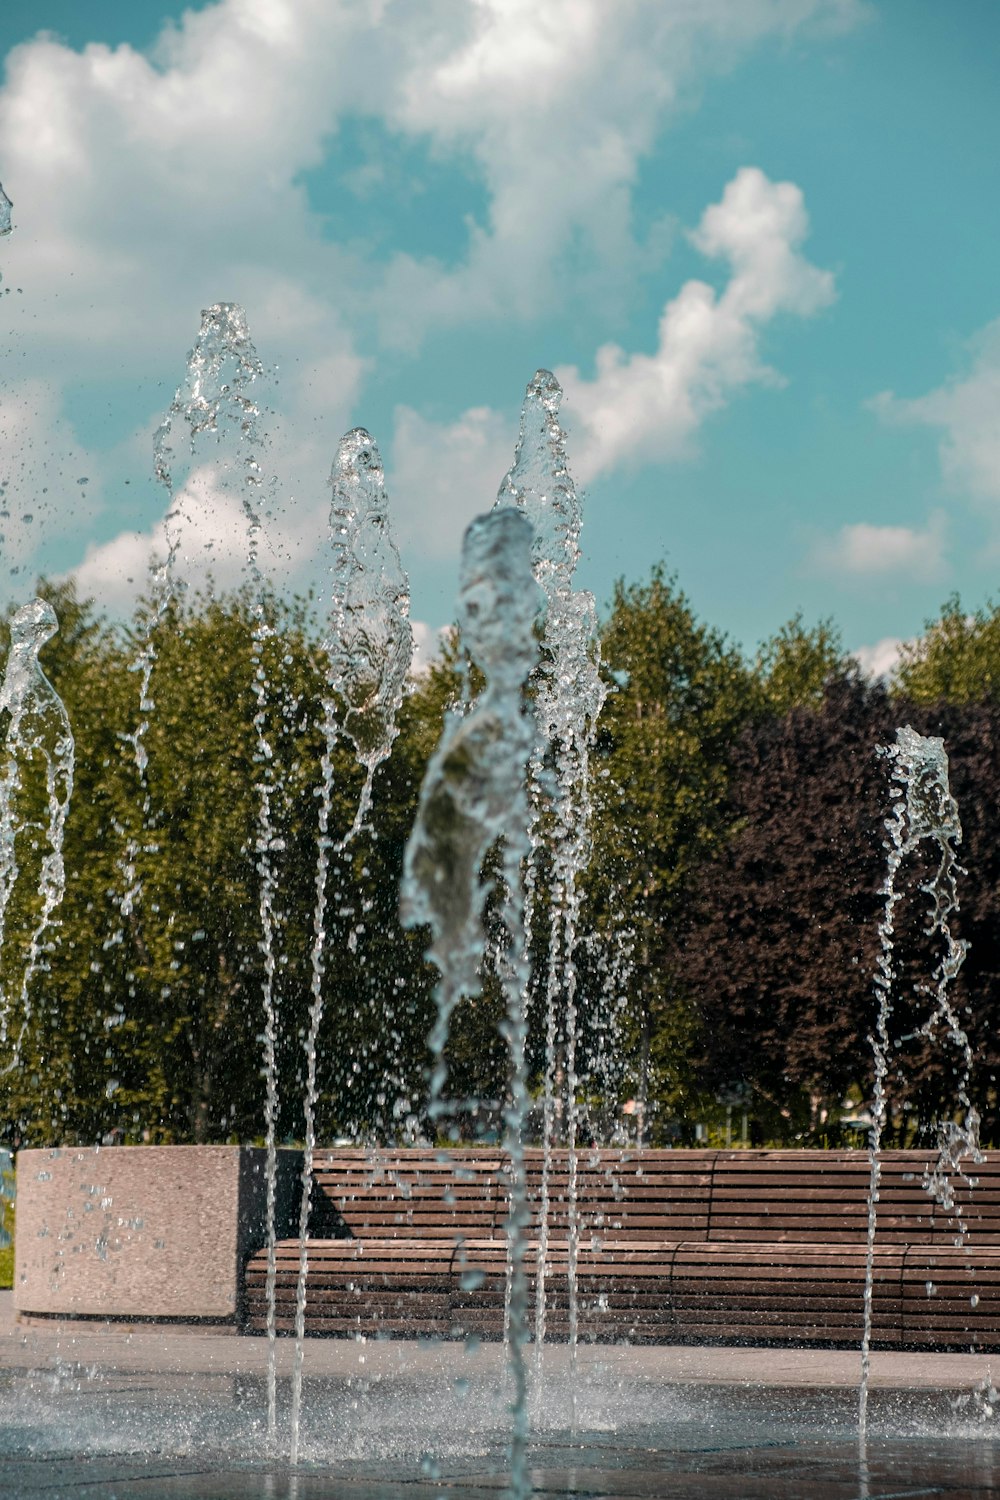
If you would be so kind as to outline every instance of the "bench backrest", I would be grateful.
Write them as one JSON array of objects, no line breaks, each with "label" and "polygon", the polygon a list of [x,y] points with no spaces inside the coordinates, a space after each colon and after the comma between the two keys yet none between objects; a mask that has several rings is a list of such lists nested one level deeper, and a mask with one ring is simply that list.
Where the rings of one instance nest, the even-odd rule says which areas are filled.
[{"label": "bench backrest", "polygon": [[[867,1231],[870,1163],[866,1152],[796,1151],[738,1151],[718,1153],[713,1168],[709,1239],[715,1242],[812,1242],[831,1246],[864,1243]],[[955,1238],[956,1227],[923,1187],[924,1172],[931,1159],[928,1153],[894,1152],[883,1155],[877,1217],[877,1237],[883,1246]]]},{"label": "bench backrest", "polygon": [[[578,1153],[576,1190],[581,1240],[616,1239],[730,1242],[811,1242],[833,1246],[863,1243],[866,1236],[870,1171],[867,1153],[858,1151],[758,1150],[614,1150],[584,1148]],[[368,1151],[335,1149],[317,1152],[312,1235],[374,1238],[469,1239],[501,1237],[507,1215],[509,1166],[502,1152],[423,1149]],[[969,1171],[977,1182],[972,1192],[960,1179],[955,1182],[956,1210],[947,1214],[923,1187],[930,1152],[885,1152],[877,1214],[877,1234],[881,1245],[954,1243],[961,1218],[971,1243],[1000,1245],[1000,1152]],[[567,1238],[570,1204],[568,1151],[552,1151],[548,1178],[549,1234],[554,1242]],[[532,1148],[525,1153],[533,1234],[538,1233],[544,1153]]]},{"label": "bench backrest", "polygon": [[[706,1239],[708,1232],[713,1152],[658,1150],[633,1151],[584,1148],[577,1153],[576,1200],[582,1239]],[[549,1235],[554,1239],[564,1239],[568,1232],[571,1192],[569,1154],[564,1148],[551,1151],[547,1186]],[[525,1152],[532,1230],[537,1233],[542,1199],[544,1154],[540,1148]]]},{"label": "bench backrest", "polygon": [[401,1238],[422,1239],[490,1238],[501,1234],[504,1210],[502,1182],[503,1165],[500,1153],[423,1148],[402,1150],[357,1150],[337,1148],[315,1152],[313,1210],[310,1219],[310,1234],[316,1237]]}]

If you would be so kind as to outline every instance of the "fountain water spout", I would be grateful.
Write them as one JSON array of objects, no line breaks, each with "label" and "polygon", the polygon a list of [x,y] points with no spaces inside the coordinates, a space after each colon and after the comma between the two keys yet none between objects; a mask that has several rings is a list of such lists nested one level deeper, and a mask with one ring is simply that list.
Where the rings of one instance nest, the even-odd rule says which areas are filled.
[{"label": "fountain water spout", "polygon": [[[298,1461],[308,1263],[307,1240],[316,1134],[317,1052],[323,1009],[329,865],[331,852],[341,855],[360,831],[370,807],[375,773],[392,750],[412,656],[408,585],[390,530],[383,470],[378,448],[367,431],[357,427],[342,438],[333,466],[330,526],[334,552],[329,627],[322,644],[327,660],[327,680],[322,702],[323,741],[311,969],[309,1025],[306,1040],[306,1077],[303,1103],[305,1128],[299,1223],[299,1249],[291,1410],[291,1462]],[[334,781],[333,753],[339,733],[349,740],[366,775],[352,826],[337,844],[329,837]],[[347,940],[356,943],[356,927]]]},{"label": "fountain water spout", "polygon": [[[65,891],[63,836],[74,780],[74,739],[65,707],[40,666],[39,653],[59,628],[55,612],[45,600],[36,599],[15,612],[10,625],[10,650],[0,694],[0,714],[8,714],[4,744],[4,761],[0,774],[0,955],[6,946],[8,909],[21,872],[17,841],[25,835],[38,855],[37,868],[32,871],[36,902],[29,917],[27,947],[20,968],[20,982],[16,1006],[20,1023],[13,1044],[13,1066],[18,1060],[21,1041],[30,1017],[30,984],[42,961],[44,940]],[[0,970],[0,1043],[6,1044],[11,1036],[13,1001]],[[34,786],[40,764],[44,787]]]},{"label": "fountain water spout", "polygon": [[504,1034],[510,1057],[511,1092],[505,1111],[505,1147],[510,1159],[508,1366],[512,1381],[511,1493],[519,1499],[530,1490],[526,1471],[527,1385],[524,1349],[527,1338],[527,1284],[525,1246],[528,1212],[523,1140],[528,1101],[525,1073],[526,1015],[526,967],[521,866],[527,853],[529,816],[524,771],[534,743],[534,728],[523,707],[523,687],[538,657],[534,629],[539,600],[531,563],[532,526],[517,510],[503,509],[475,519],[465,533],[457,617],[465,644],[487,683],[469,714],[449,717],[422,784],[416,822],[406,849],[401,896],[402,919],[409,926],[428,924],[432,936],[428,952],[440,970],[437,1019],[432,1037],[431,1112],[441,1117],[447,1070],[444,1056],[450,1018],[461,995],[475,990],[483,935],[482,920],[488,889],[480,879],[484,859],[499,839],[503,839],[502,877],[507,891],[501,914],[507,936],[506,960],[502,966],[505,995]]},{"label": "fountain water spout", "polygon": [[968,946],[953,935],[949,920],[958,907],[956,846],[963,836],[957,805],[950,791],[947,758],[942,738],[922,736],[907,725],[898,729],[895,743],[881,750],[891,761],[892,809],[884,824],[888,834],[884,913],[879,927],[880,949],[876,970],[877,1018],[873,1035],[874,1081],[870,1143],[870,1171],[861,1376],[859,1388],[859,1438],[863,1451],[866,1446],[875,1244],[881,1173],[882,1136],[887,1114],[885,1082],[888,1073],[889,1031],[895,978],[894,941],[896,909],[903,897],[897,881],[902,863],[925,842],[932,842],[938,849],[938,866],[919,889],[930,898],[926,932],[944,941],[944,951],[929,982],[918,986],[918,994],[932,997],[934,1009],[920,1031],[930,1037],[944,1022],[950,1039],[960,1052],[962,1067],[956,1101],[963,1116],[962,1122],[948,1121],[940,1127],[938,1160],[927,1176],[925,1186],[949,1213],[954,1207],[953,1175],[961,1170],[961,1157],[982,1160],[978,1142],[979,1117],[967,1092],[973,1059],[970,1045],[949,998],[948,989],[964,959]]},{"label": "fountain water spout", "polygon": [[581,897],[579,878],[589,862],[591,817],[590,754],[595,727],[607,693],[600,671],[600,653],[594,596],[571,586],[579,558],[582,509],[568,466],[565,436],[557,419],[563,391],[552,373],[539,369],[527,387],[514,463],[501,485],[495,508],[516,507],[534,526],[533,569],[546,603],[540,661],[533,675],[537,737],[529,764],[530,848],[526,880],[526,942],[529,946],[538,914],[539,867],[547,844],[551,844],[551,897],[545,989],[546,1041],[542,1127],[543,1156],[536,1277],[535,1340],[538,1367],[545,1337],[549,1188],[555,1117],[559,999],[565,1003],[566,1142],[568,1147],[568,1280],[572,1426],[576,1425],[577,1286],[576,1269],[579,1236],[577,1204],[577,985],[576,953]]}]

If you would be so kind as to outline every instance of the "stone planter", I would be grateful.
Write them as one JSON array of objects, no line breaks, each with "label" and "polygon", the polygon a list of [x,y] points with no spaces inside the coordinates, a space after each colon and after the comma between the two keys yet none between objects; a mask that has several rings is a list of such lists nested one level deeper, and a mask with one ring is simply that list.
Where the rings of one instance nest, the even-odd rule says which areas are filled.
[{"label": "stone planter", "polygon": [[[157,1320],[238,1326],[241,1315],[243,1268],[248,1258],[266,1242],[265,1150],[239,1146],[168,1146],[71,1148],[25,1150],[18,1154],[14,1300],[17,1316],[118,1321]],[[279,1238],[297,1233],[300,1151],[280,1151],[276,1220]]]}]

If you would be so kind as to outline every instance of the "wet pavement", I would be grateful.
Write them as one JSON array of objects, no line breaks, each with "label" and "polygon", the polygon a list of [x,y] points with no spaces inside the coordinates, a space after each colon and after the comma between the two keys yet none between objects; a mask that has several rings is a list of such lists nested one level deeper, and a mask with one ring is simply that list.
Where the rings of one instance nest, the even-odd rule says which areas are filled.
[{"label": "wet pavement", "polygon": [[[291,1341],[278,1342],[278,1440],[269,1445],[266,1427],[266,1340],[186,1332],[13,1325],[8,1298],[0,1296],[0,1496],[107,1500],[285,1500],[495,1497],[506,1488],[506,1421],[502,1351],[498,1347],[310,1340],[306,1351],[301,1463],[294,1473],[286,1462]],[[574,1376],[563,1347],[549,1349],[534,1415],[530,1475],[540,1496],[681,1497],[702,1500],[834,1500],[892,1500],[921,1496],[979,1497],[1000,1494],[1000,1409],[986,1356],[877,1353],[874,1359],[869,1445],[863,1462],[855,1435],[858,1357],[853,1351],[587,1347]],[[577,1428],[571,1429],[572,1396],[576,1396]]]}]

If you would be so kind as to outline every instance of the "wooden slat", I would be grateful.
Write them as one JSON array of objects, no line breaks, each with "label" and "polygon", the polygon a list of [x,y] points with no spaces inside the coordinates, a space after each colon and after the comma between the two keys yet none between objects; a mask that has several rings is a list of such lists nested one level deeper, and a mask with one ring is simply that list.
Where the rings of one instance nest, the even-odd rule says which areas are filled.
[{"label": "wooden slat", "polygon": [[[817,1343],[855,1343],[860,1333],[869,1164],[864,1152],[777,1152],[595,1151],[580,1151],[575,1186],[579,1230],[578,1323],[582,1337],[706,1341],[749,1339]],[[506,1278],[507,1165],[497,1151],[442,1152],[429,1149],[410,1152],[318,1152],[315,1227],[322,1235],[309,1244],[307,1323],[310,1332],[479,1332],[485,1337],[501,1336]],[[976,1190],[956,1184],[957,1212],[946,1215],[923,1188],[928,1153],[886,1153],[883,1164],[873,1309],[877,1345],[1000,1348],[1000,1156],[975,1167]],[[549,1337],[568,1334],[567,1274],[571,1187],[568,1154],[553,1152],[548,1176],[549,1230],[546,1300]],[[277,1301],[280,1326],[293,1320],[299,1246],[289,1241],[278,1247]],[[261,1326],[267,1257],[258,1253],[246,1268],[248,1327]],[[527,1152],[528,1194],[536,1230],[542,1187],[542,1153]],[[532,1299],[535,1266],[533,1245],[525,1262]],[[968,1230],[963,1249],[955,1248],[959,1216]]]},{"label": "wooden slat", "polygon": [[493,1234],[501,1211],[501,1159],[498,1153],[444,1152],[428,1148],[402,1152],[368,1152],[335,1149],[315,1153],[315,1221],[342,1224],[349,1235],[367,1238],[412,1238],[451,1241],[466,1233]]}]

